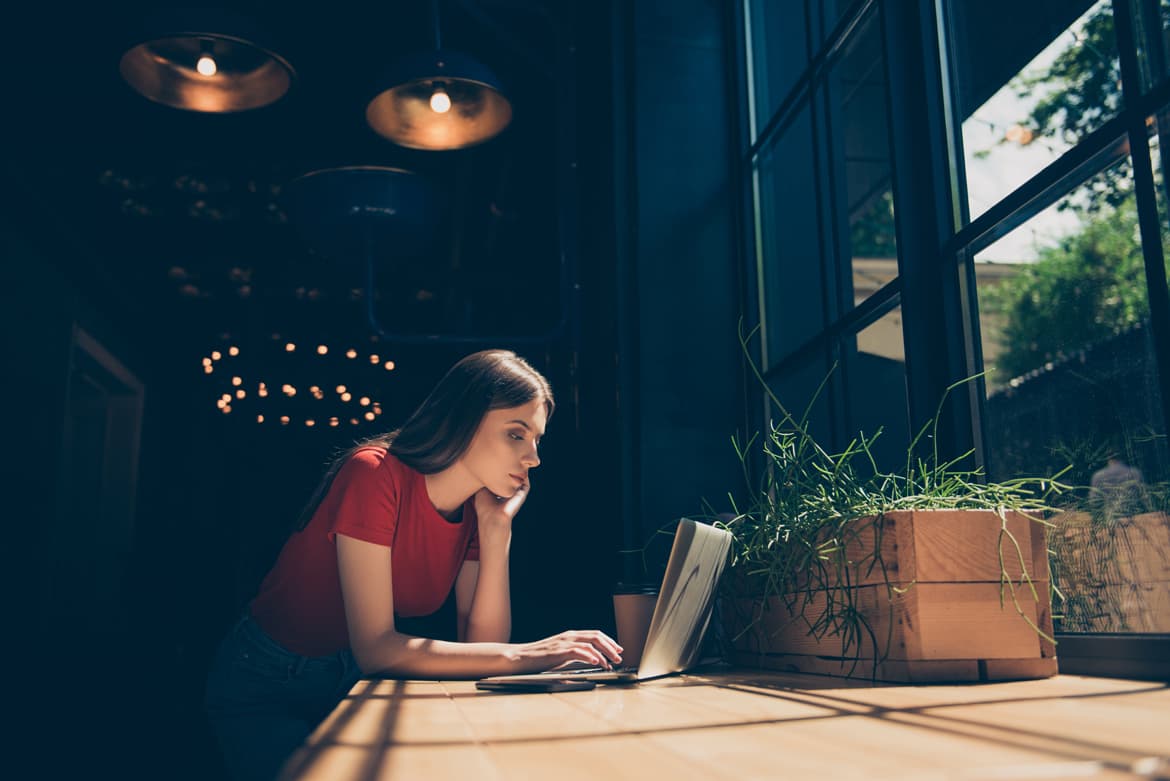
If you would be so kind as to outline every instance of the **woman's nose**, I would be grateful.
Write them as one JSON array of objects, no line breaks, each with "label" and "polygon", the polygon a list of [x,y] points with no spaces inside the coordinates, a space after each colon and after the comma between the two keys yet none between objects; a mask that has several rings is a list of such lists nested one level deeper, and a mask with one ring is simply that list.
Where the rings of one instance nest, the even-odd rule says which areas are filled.
[{"label": "woman's nose", "polygon": [[540,465],[541,462],[535,445],[525,456],[521,462],[528,468],[533,468]]}]

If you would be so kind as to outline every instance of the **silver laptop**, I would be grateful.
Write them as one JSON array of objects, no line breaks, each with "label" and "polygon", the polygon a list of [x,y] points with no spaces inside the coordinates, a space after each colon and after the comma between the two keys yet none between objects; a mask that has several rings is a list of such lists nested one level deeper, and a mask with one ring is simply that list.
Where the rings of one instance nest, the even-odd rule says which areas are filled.
[{"label": "silver laptop", "polygon": [[540,673],[497,676],[481,679],[481,683],[540,681],[554,677],[560,680],[606,682],[635,682],[682,672],[695,665],[699,659],[702,641],[711,618],[717,586],[726,565],[732,537],[728,531],[683,518],[678,525],[639,666],[612,670],[595,667],[569,669],[561,668]]}]

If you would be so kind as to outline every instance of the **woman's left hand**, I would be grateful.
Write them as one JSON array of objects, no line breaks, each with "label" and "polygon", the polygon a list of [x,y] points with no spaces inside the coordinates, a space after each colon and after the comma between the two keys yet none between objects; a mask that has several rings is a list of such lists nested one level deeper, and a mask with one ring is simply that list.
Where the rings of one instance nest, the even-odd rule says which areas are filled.
[{"label": "woman's left hand", "polygon": [[530,483],[526,483],[510,497],[498,497],[486,488],[482,488],[475,494],[475,508],[478,521],[480,544],[489,543],[495,538],[507,539],[511,532],[512,521],[529,494]]}]

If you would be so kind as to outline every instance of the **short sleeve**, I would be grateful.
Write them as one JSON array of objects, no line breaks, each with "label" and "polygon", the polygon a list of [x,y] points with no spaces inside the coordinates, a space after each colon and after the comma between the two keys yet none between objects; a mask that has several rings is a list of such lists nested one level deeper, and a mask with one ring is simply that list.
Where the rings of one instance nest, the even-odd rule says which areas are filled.
[{"label": "short sleeve", "polygon": [[326,519],[327,537],[333,543],[337,533],[383,546],[392,546],[398,515],[401,492],[397,477],[386,461],[385,452],[377,449],[359,450],[340,468],[321,508],[333,516]]}]

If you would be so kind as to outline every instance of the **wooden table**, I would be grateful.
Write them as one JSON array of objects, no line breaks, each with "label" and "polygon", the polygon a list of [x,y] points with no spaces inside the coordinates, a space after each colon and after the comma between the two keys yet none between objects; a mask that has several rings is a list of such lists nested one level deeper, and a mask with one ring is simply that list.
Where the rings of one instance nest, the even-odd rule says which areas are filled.
[{"label": "wooden table", "polygon": [[286,765],[282,779],[353,781],[379,779],[591,779],[897,778],[902,779],[1170,778],[1170,689],[1165,684],[1063,675],[1045,680],[948,686],[878,685],[832,678],[739,670],[663,678],[631,686],[600,686],[593,691],[524,694],[479,692],[472,682],[362,680]]}]

